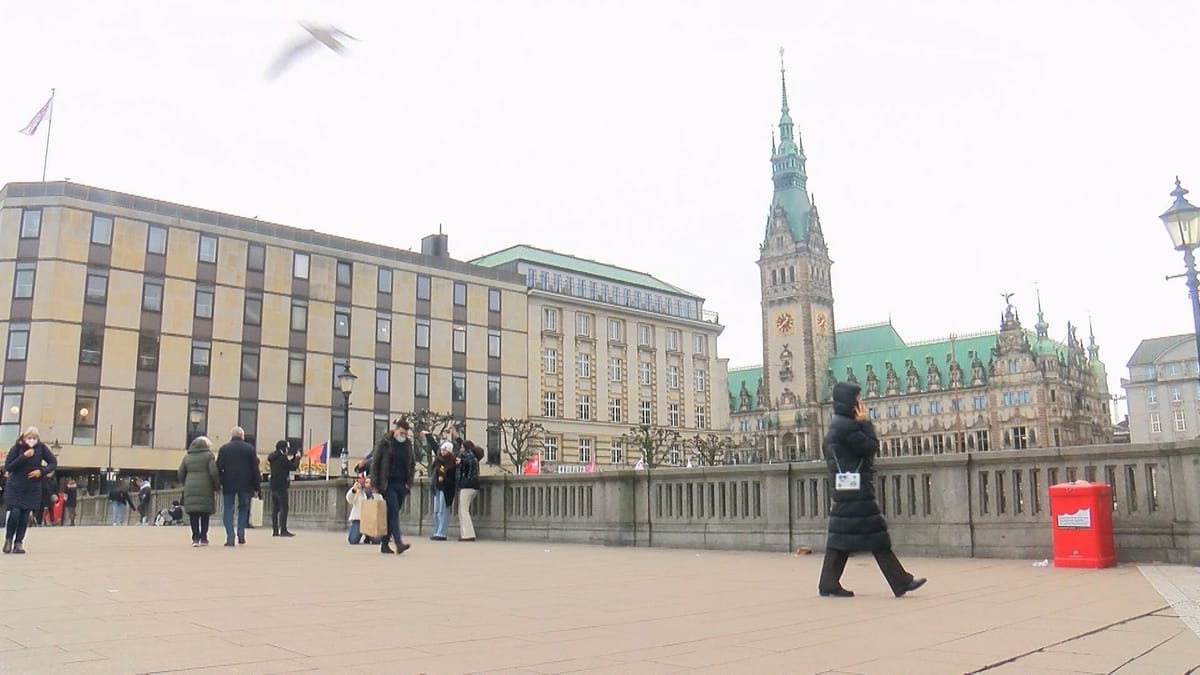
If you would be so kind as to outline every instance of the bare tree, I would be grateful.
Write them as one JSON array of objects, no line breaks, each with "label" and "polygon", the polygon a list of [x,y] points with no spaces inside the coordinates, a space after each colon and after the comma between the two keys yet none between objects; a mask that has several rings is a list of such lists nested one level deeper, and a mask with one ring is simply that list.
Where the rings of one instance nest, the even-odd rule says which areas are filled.
[{"label": "bare tree", "polygon": [[[419,476],[428,475],[433,456],[436,454],[436,446],[443,432],[456,424],[452,415],[424,409],[416,412],[399,413],[399,417],[406,420],[410,424],[412,435],[412,445],[416,463],[420,466]],[[429,432],[429,441],[424,437],[423,432]]]},{"label": "bare tree", "polygon": [[675,430],[663,427],[647,425],[631,426],[631,430],[621,437],[626,444],[638,447],[646,468],[651,469],[662,465],[672,446],[680,444],[681,435]]},{"label": "bare tree", "polygon": [[495,431],[501,445],[501,449],[513,463],[515,471],[519,473],[525,462],[541,449],[541,437],[546,431],[541,424],[528,419],[512,418],[505,418],[495,422],[489,426],[489,431]]},{"label": "bare tree", "polygon": [[732,438],[725,436],[719,436],[713,433],[697,434],[687,440],[688,446],[694,449],[699,463],[703,466],[712,466],[723,465],[726,461],[727,451],[735,447]]}]

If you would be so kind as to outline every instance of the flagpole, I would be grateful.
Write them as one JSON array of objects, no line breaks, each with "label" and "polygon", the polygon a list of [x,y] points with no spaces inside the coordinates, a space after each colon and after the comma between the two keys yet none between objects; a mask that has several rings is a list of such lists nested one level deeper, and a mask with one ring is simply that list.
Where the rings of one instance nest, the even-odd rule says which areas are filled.
[{"label": "flagpole", "polygon": [[50,103],[49,116],[47,122],[47,132],[45,146],[43,165],[42,182],[46,181],[49,145],[52,128],[53,112],[53,102],[56,90],[55,88],[52,88],[52,94],[50,98]]}]

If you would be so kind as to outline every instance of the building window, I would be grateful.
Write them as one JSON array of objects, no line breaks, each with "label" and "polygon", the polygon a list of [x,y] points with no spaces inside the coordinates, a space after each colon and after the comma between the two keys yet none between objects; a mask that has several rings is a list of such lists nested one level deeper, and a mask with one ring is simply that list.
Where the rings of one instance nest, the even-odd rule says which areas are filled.
[{"label": "building window", "polygon": [[639,401],[639,423],[645,425],[653,424],[653,419],[651,403],[648,401]]},{"label": "building window", "polygon": [[338,261],[336,267],[336,284],[339,286],[350,287],[352,284],[353,272],[352,263],[345,261]]},{"label": "building window", "polygon": [[428,349],[430,346],[430,323],[428,319],[417,319],[415,322],[415,347],[421,349]]},{"label": "building window", "polygon": [[1177,432],[1181,432],[1186,431],[1186,422],[1185,415],[1183,410],[1173,410],[1174,430]]},{"label": "building window", "polygon": [[337,390],[339,389],[339,377],[349,366],[349,359],[344,357],[334,357],[332,365],[331,379],[330,381],[332,389]]},{"label": "building window", "polygon": [[651,364],[644,362],[638,362],[638,377],[640,385],[648,385],[652,384],[652,377]]},{"label": "building window", "polygon": [[584,313],[576,313],[576,335],[580,337],[592,337],[592,325],[593,319],[592,315]]},{"label": "building window", "polygon": [[258,350],[245,349],[241,356],[241,379],[247,381],[257,381],[259,377],[260,356]]},{"label": "building window", "polygon": [[244,324],[254,326],[261,326],[262,320],[262,299],[261,295],[247,293],[244,303]]},{"label": "building window", "polygon": [[9,326],[8,342],[6,353],[6,359],[12,361],[25,361],[27,355],[29,335],[29,325],[22,323],[14,323]]},{"label": "building window", "polygon": [[293,277],[297,279],[305,280],[309,279],[310,267],[310,258],[307,253],[293,252]]},{"label": "building window", "polygon": [[543,448],[543,455],[542,459],[548,462],[556,462],[558,458],[559,438],[551,436],[545,436],[542,442]]},{"label": "building window", "polygon": [[578,398],[577,412],[579,420],[592,420],[592,401],[590,395],[580,395]]},{"label": "building window", "polygon": [[94,445],[96,437],[96,420],[98,412],[98,396],[89,394],[78,394],[76,400],[74,414],[73,443],[79,445]]},{"label": "building window", "polygon": [[608,323],[608,338],[609,342],[618,343],[624,343],[624,323],[622,320],[609,318]]},{"label": "building window", "polygon": [[107,294],[107,285],[108,279],[107,274],[101,271],[89,271],[87,274],[85,296],[85,303],[105,305]]},{"label": "building window", "polygon": [[137,369],[156,373],[159,359],[159,341],[156,335],[146,332],[139,333],[137,361]]},{"label": "building window", "polygon": [[559,310],[556,308],[545,307],[542,311],[542,327],[543,331],[552,332],[558,332],[558,322]]},{"label": "building window", "polygon": [[491,312],[501,312],[501,292],[499,289],[489,288],[488,293],[488,310]]},{"label": "building window", "polygon": [[103,344],[103,328],[92,326],[83,326],[81,330],[81,338],[79,363],[86,365],[95,365],[97,366],[101,365]]},{"label": "building window", "polygon": [[375,393],[386,394],[390,392],[390,368],[385,365],[375,365]]},{"label": "building window", "polygon": [[499,376],[490,374],[487,378],[487,401],[489,405],[499,405],[501,401],[501,380]]},{"label": "building window", "polygon": [[13,289],[13,299],[27,299],[33,297],[35,281],[36,263],[26,262],[16,264]]},{"label": "building window", "polygon": [[454,353],[466,354],[466,349],[467,335],[466,328],[462,326],[454,326],[452,333],[452,349]]},{"label": "building window", "polygon": [[155,401],[151,398],[139,398],[134,401],[132,425],[132,446],[153,447],[153,436],[155,412]]},{"label": "building window", "polygon": [[681,332],[676,329],[667,329],[667,350],[677,352],[681,350]]},{"label": "building window", "polygon": [[693,372],[694,380],[694,391],[699,392],[705,391],[706,385],[706,371],[702,370],[697,370]]},{"label": "building window", "polygon": [[1150,424],[1150,432],[1156,434],[1161,433],[1162,429],[1161,418],[1159,412],[1152,412],[1149,414]]},{"label": "building window", "polygon": [[976,431],[973,437],[969,437],[968,442],[973,438],[975,442],[974,444],[976,449],[980,451],[986,451],[990,450],[989,432],[985,429],[980,431]]},{"label": "building window", "polygon": [[611,422],[622,422],[624,418],[623,411],[623,404],[621,399],[614,398],[609,400],[609,418]]},{"label": "building window", "polygon": [[466,400],[466,375],[462,372],[452,372],[452,401],[461,402]]},{"label": "building window", "polygon": [[1026,405],[1031,403],[1031,393],[1026,390],[1017,392],[1017,403],[1020,404]]},{"label": "building window", "polygon": [[197,286],[195,293],[195,301],[194,310],[195,316],[199,318],[210,319],[213,317],[214,305],[214,291],[212,287],[208,286]]},{"label": "building window", "polygon": [[391,294],[393,286],[393,271],[389,268],[380,267],[377,272],[377,292],[383,294]]},{"label": "building window", "polygon": [[386,436],[391,426],[389,416],[388,414],[374,414],[373,423],[373,433],[372,438],[377,440]]},{"label": "building window", "polygon": [[693,334],[693,353],[697,355],[707,355],[707,339],[705,335],[701,334]]},{"label": "building window", "polygon": [[680,426],[680,414],[679,405],[675,403],[670,403],[667,407],[667,426],[675,427]]},{"label": "building window", "polygon": [[1176,385],[1172,385],[1169,390],[1171,402],[1182,402],[1182,395],[1181,388]]},{"label": "building window", "polygon": [[1155,389],[1151,389],[1147,391],[1147,405],[1156,405],[1158,401],[1157,390]]},{"label": "building window", "polygon": [[285,427],[286,437],[290,440],[302,440],[304,435],[303,408],[300,406],[287,406],[286,410]]},{"label": "building window", "polygon": [[916,416],[920,415],[920,403],[910,403],[908,407],[908,414],[911,416]]},{"label": "building window", "polygon": [[247,250],[247,270],[254,272],[263,272],[265,269],[265,259],[266,253],[264,244],[250,243]]},{"label": "building window", "polygon": [[583,378],[591,378],[591,356],[588,354],[577,354],[577,376]]},{"label": "building window", "polygon": [[209,375],[210,369],[211,344],[207,342],[194,342],[192,348],[191,363],[191,367],[190,371],[192,375],[201,376],[205,376]]},{"label": "building window", "polygon": [[256,403],[240,403],[238,411],[238,426],[244,430],[245,434],[245,440],[252,445],[256,445],[257,417],[258,410]]},{"label": "building window", "polygon": [[208,235],[200,235],[198,250],[198,256],[199,262],[206,263],[216,263],[218,251],[218,241],[216,237]]},{"label": "building window", "polygon": [[542,415],[545,417],[558,417],[558,401],[556,392],[546,392],[543,394],[542,407]]},{"label": "building window", "polygon": [[620,464],[624,462],[623,453],[623,445],[621,440],[614,439],[610,441],[610,462],[613,464]]},{"label": "building window", "polygon": [[669,389],[680,389],[680,371],[679,366],[671,365],[667,367],[667,384]]},{"label": "building window", "polygon": [[588,438],[580,438],[578,441],[578,459],[579,463],[590,463],[592,460],[592,439]]},{"label": "building window", "polygon": [[624,367],[622,359],[613,357],[608,360],[608,379],[615,382],[623,380],[623,375]]},{"label": "building window", "polygon": [[305,382],[306,368],[305,356],[291,353],[288,360],[288,379],[287,381],[289,385],[303,385]]},{"label": "building window", "polygon": [[390,316],[377,316],[376,329],[376,340],[378,343],[389,344],[391,340],[391,321]]},{"label": "building window", "polygon": [[334,333],[335,337],[346,338],[350,338],[350,310],[347,308],[336,308],[334,319]]},{"label": "building window", "polygon": [[147,253],[158,255],[166,255],[167,245],[168,232],[166,228],[158,225],[149,225],[147,231]]},{"label": "building window", "polygon": [[986,408],[986,396],[982,395],[978,395],[973,397],[973,410],[981,410]]},{"label": "building window", "polygon": [[493,329],[489,329],[488,334],[488,356],[491,358],[501,358],[501,334],[499,330]]},{"label": "building window", "polygon": [[303,332],[307,331],[308,308],[307,301],[298,299],[293,299],[291,304],[290,323],[290,327],[292,331]]},{"label": "building window", "polygon": [[420,367],[415,369],[414,378],[414,396],[417,398],[429,398],[429,369]]},{"label": "building window", "polygon": [[23,394],[21,387],[5,387],[3,395],[0,399],[0,438],[7,442],[15,441],[20,435],[22,431],[20,426]]},{"label": "building window", "polygon": [[701,405],[697,405],[694,410],[695,424],[697,429],[708,429],[708,421],[707,408]]},{"label": "building window", "polygon": [[93,214],[91,232],[91,243],[108,246],[112,244],[113,226],[113,218],[105,215]]},{"label": "building window", "polygon": [[466,306],[467,300],[467,287],[465,283],[461,282],[454,282],[453,287],[453,304],[456,306]]},{"label": "building window", "polygon": [[638,346],[643,347],[653,347],[653,330],[652,326],[645,324],[638,324]]},{"label": "building window", "polygon": [[20,238],[27,239],[35,239],[40,237],[40,230],[42,210],[23,210],[21,214]]},{"label": "building window", "polygon": [[682,463],[682,452],[679,445],[675,444],[670,446],[669,451],[669,456],[668,460],[671,465],[676,466],[680,466]]},{"label": "building window", "polygon": [[417,275],[416,284],[416,299],[427,301],[431,300],[431,278],[426,275]]},{"label": "building window", "polygon": [[1012,428],[1013,449],[1025,449],[1029,447],[1028,433],[1027,428],[1022,426]]},{"label": "building window", "polygon": [[1169,376],[1174,376],[1179,375],[1181,371],[1180,364],[1176,363],[1168,363],[1165,367],[1165,374]]},{"label": "building window", "polygon": [[550,348],[544,348],[542,358],[543,366],[543,372],[546,374],[557,374],[557,350]]}]

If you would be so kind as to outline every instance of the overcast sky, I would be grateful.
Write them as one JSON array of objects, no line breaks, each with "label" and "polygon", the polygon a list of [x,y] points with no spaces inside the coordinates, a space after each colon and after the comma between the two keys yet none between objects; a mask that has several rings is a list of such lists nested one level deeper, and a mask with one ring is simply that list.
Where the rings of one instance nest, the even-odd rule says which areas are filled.
[{"label": "overcast sky", "polygon": [[[807,154],[810,192],[815,193],[834,264],[835,313],[840,328],[890,318],[908,341],[996,329],[1007,291],[1031,328],[1037,287],[1055,338],[1092,317],[1115,394],[1133,348],[1145,337],[1193,330],[1185,282],[1163,278],[1184,269],[1157,216],[1168,207],[1176,173],[1200,195],[1200,84],[1197,79],[1200,3],[1192,1],[803,2],[521,1],[409,3],[284,1],[122,2],[0,0],[0,63],[6,64],[0,121],[0,182],[40,179],[45,126],[32,139],[17,133],[57,87],[48,176],[408,248],[442,224],[455,258],[467,259],[521,242],[643,270],[704,297],[726,327],[718,349],[737,367],[762,359],[756,258],[771,195],[769,144],[779,116],[779,47],[785,47],[791,108]],[[274,56],[302,34],[298,20],[331,22],[357,38],[345,56],[313,52],[274,82],[263,77]]]}]

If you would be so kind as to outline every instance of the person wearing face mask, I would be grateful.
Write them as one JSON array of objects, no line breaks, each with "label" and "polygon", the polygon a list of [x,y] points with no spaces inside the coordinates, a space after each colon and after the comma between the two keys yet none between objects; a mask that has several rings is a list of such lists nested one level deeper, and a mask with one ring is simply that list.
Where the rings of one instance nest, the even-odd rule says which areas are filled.
[{"label": "person wearing face mask", "polygon": [[[387,517],[387,534],[381,543],[381,554],[402,553],[412,546],[403,542],[399,524],[399,513],[401,505],[408,494],[415,471],[415,456],[413,450],[413,444],[409,437],[411,426],[403,419],[394,421],[391,433],[380,440],[373,452],[370,474],[377,489],[385,498]],[[396,543],[397,548],[394,552],[389,545],[389,539]]]},{"label": "person wearing face mask", "polygon": [[57,470],[56,458],[46,445],[41,442],[38,429],[32,426],[27,428],[15,445],[9,450],[4,467],[8,475],[5,493],[5,503],[7,508],[5,537],[3,553],[25,554],[23,544],[31,512],[41,505],[43,475]]}]

